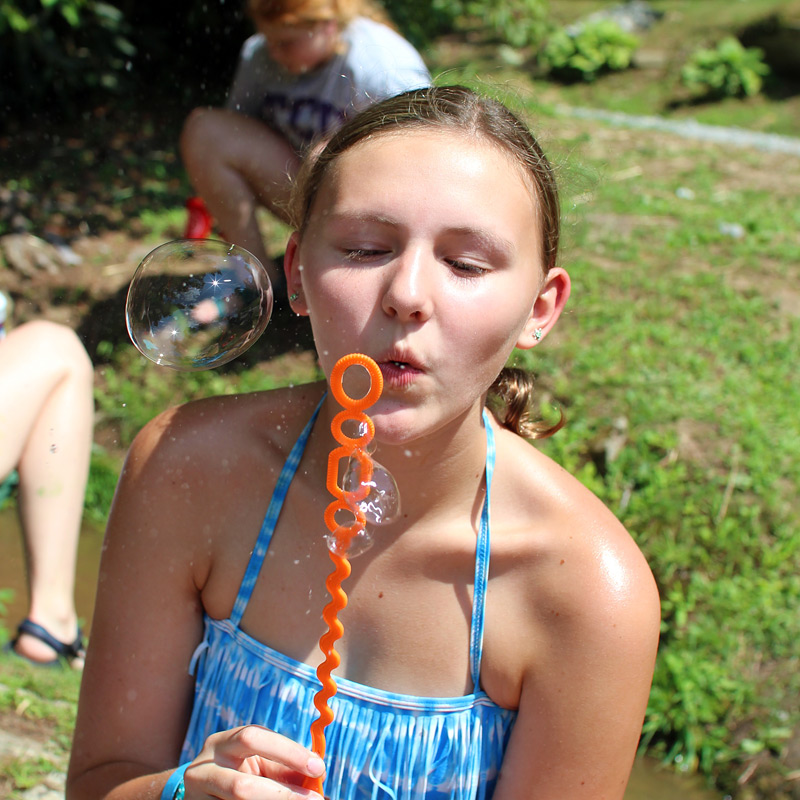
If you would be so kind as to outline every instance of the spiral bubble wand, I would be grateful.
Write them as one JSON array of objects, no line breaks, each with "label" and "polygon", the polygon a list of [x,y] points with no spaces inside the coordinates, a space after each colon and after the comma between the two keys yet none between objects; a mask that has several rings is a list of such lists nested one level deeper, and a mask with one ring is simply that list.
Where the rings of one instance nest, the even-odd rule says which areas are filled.
[{"label": "spiral bubble wand", "polygon": [[[329,455],[327,467],[326,486],[335,499],[325,509],[324,520],[329,532],[326,539],[334,568],[326,580],[326,587],[331,599],[322,612],[328,629],[319,640],[319,647],[326,658],[316,671],[322,687],[315,696],[314,704],[320,714],[311,725],[312,750],[324,760],[326,748],[325,729],[334,718],[328,702],[338,689],[330,673],[340,664],[340,657],[335,648],[335,642],[343,635],[343,627],[338,618],[339,612],[347,606],[347,596],[342,587],[342,582],[350,575],[351,569],[348,554],[355,555],[364,550],[351,551],[356,540],[367,536],[365,529],[366,517],[361,505],[369,493],[373,474],[373,462],[366,448],[374,436],[374,424],[363,410],[376,403],[383,389],[383,377],[376,363],[364,354],[350,354],[337,361],[330,375],[330,385],[333,396],[344,409],[335,416],[331,423],[331,433],[338,444]],[[356,400],[347,394],[343,386],[343,377],[346,370],[353,365],[363,366],[369,374],[370,388],[364,397]],[[338,477],[342,458],[357,460],[360,476],[357,489],[350,491],[339,486]],[[348,422],[356,424],[360,435],[355,439],[344,432],[343,425]],[[306,781],[306,787],[322,794],[322,777]],[[337,512],[348,512],[354,519],[349,525],[340,525],[336,518]]]}]

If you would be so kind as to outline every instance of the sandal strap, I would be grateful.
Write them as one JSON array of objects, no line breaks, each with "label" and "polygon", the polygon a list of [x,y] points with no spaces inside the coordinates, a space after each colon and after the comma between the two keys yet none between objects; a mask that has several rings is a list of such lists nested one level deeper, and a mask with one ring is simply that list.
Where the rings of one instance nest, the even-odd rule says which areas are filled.
[{"label": "sandal strap", "polygon": [[65,643],[57,639],[42,626],[26,618],[19,625],[17,631],[17,638],[22,634],[26,634],[38,639],[51,648],[60,656],[69,659],[83,657],[84,651],[83,634],[79,627],[75,641],[71,643]]}]

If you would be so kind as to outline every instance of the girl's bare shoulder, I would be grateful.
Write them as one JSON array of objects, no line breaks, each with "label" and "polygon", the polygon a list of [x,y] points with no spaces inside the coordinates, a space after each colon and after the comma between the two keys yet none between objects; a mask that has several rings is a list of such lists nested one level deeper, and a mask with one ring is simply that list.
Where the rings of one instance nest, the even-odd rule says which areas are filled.
[{"label": "girl's bare shoulder", "polygon": [[[501,557],[513,558],[517,576],[530,590],[536,603],[555,600],[582,620],[632,601],[643,602],[652,614],[657,608],[657,595],[651,570],[635,540],[608,507],[576,478],[532,445],[507,431],[498,434],[497,484],[493,491],[493,558],[496,546]],[[499,526],[495,526],[495,508],[499,511]]]},{"label": "girl's bare shoulder", "polygon": [[546,695],[550,680],[566,662],[575,674],[569,690],[588,679],[580,665],[603,664],[616,675],[637,674],[644,682],[650,678],[660,622],[658,591],[651,571],[636,542],[615,516],[590,490],[548,457],[512,433],[500,431],[498,435],[498,455],[491,500],[492,548],[490,593],[487,597],[487,691],[497,702],[517,708],[525,686],[535,682]]},{"label": "girl's bare shoulder", "polygon": [[133,476],[145,477],[144,473],[178,467],[196,477],[208,471],[221,476],[251,460],[268,461],[273,457],[284,457],[313,411],[322,393],[321,384],[307,385],[266,391],[212,397],[190,402],[164,411],[148,423],[135,438],[127,458],[126,471]]}]

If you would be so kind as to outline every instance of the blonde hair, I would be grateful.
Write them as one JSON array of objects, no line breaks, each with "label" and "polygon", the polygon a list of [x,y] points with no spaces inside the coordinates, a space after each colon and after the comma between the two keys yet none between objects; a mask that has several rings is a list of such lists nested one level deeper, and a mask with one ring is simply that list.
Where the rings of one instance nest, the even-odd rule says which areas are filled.
[{"label": "blonde hair", "polygon": [[356,16],[365,16],[385,24],[391,24],[385,12],[372,0],[248,0],[247,9],[249,16],[273,23],[290,25],[335,20],[340,28],[345,28]]},{"label": "blonde hair", "polygon": [[[556,265],[560,235],[560,206],[555,176],[550,164],[529,128],[500,102],[480,95],[463,86],[440,86],[408,91],[371,105],[350,119],[325,142],[320,143],[307,153],[293,187],[289,213],[292,224],[302,234],[308,224],[314,201],[325,177],[338,157],[360,142],[387,133],[396,133],[408,129],[428,129],[451,130],[481,138],[504,151],[517,164],[536,197],[536,206],[542,241],[541,261],[544,274]],[[532,420],[530,413],[533,396],[533,376],[519,369],[505,368],[489,389],[489,406],[501,425],[526,438],[543,438],[556,432],[565,422],[564,415],[555,426]]]}]

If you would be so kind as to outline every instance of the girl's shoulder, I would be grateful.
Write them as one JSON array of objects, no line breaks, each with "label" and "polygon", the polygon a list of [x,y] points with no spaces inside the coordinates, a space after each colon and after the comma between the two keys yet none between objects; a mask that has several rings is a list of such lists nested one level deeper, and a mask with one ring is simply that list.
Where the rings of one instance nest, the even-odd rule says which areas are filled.
[{"label": "girl's shoulder", "polygon": [[546,682],[543,676],[555,675],[563,664],[610,663],[616,659],[651,668],[660,622],[658,591],[651,571],[637,543],[615,516],[590,490],[556,463],[516,435],[501,431],[498,435],[498,456],[491,498],[491,533],[492,595],[487,604],[487,685],[494,700],[515,708],[527,675]]},{"label": "girl's shoulder", "polygon": [[559,602],[568,602],[581,614],[595,607],[599,598],[655,600],[655,586],[649,566],[635,540],[608,507],[575,477],[550,458],[521,438],[507,431],[500,431],[498,437],[497,480],[492,492],[493,548],[514,556],[521,579],[526,585],[534,586],[537,601],[547,594],[559,598]]},{"label": "girl's shoulder", "polygon": [[227,473],[229,468],[251,461],[269,461],[274,457],[285,457],[322,396],[324,384],[309,384],[300,386],[248,393],[217,396],[189,402],[166,410],[149,422],[136,436],[128,456],[127,471],[145,468],[157,472],[180,464],[183,472],[199,474],[213,470],[218,476]]}]

